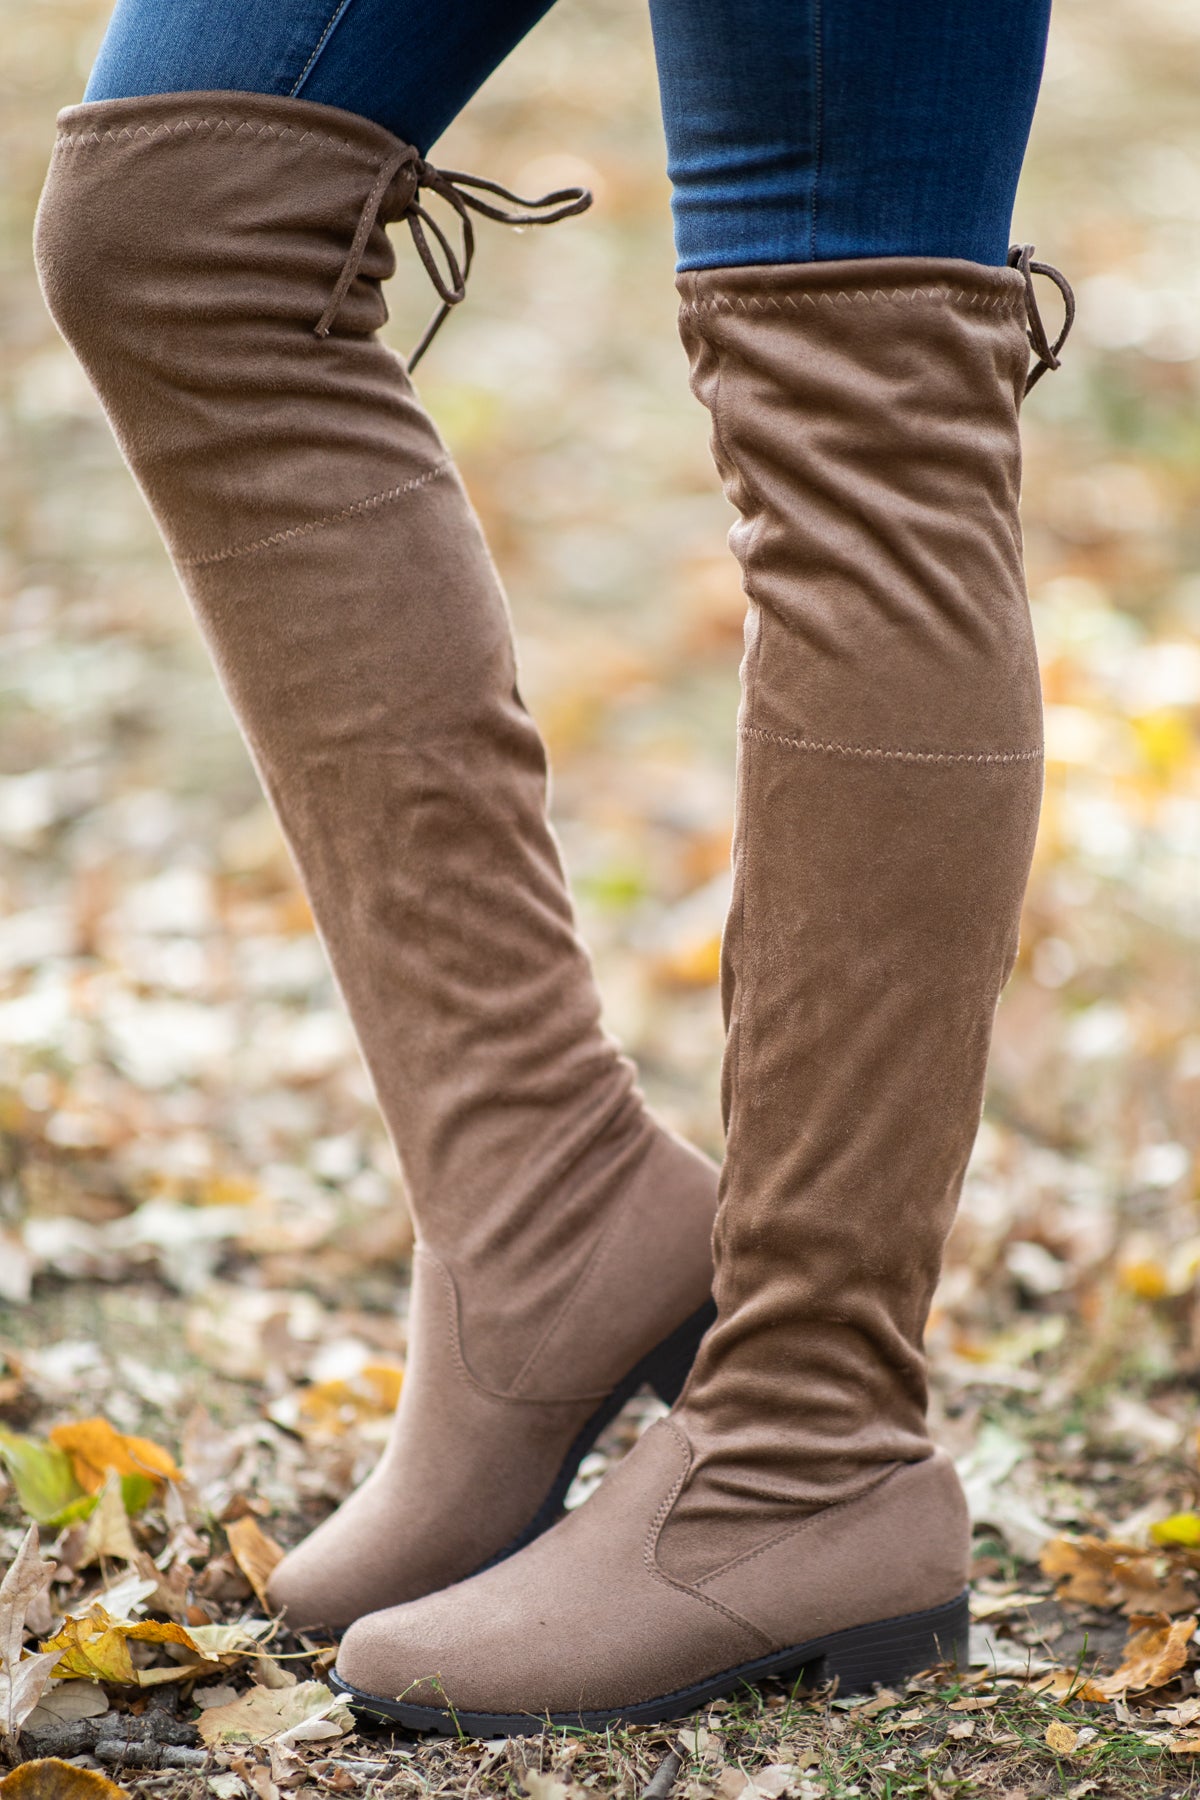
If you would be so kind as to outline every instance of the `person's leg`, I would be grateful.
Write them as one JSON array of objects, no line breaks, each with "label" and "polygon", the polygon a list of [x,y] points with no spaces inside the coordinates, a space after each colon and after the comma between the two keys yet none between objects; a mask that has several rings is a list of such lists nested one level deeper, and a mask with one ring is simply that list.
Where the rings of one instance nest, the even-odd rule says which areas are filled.
[{"label": "person's leg", "polygon": [[118,0],[83,97],[90,102],[183,92],[245,92],[307,100],[363,115],[425,155],[479,87],[551,6],[554,0],[440,0],[436,6],[421,6],[409,0],[235,0]]},{"label": "person's leg", "polygon": [[[298,41],[293,7],[258,10],[233,0],[129,1],[119,16],[91,91],[162,85],[162,95],[96,99],[65,111],[39,217],[36,255],[50,308],[87,369],[162,530],[295,857],[404,1167],[417,1237],[407,1373],[391,1446],[369,1483],[275,1572],[270,1591],[296,1625],[331,1625],[465,1576],[550,1523],[580,1459],[603,1423],[644,1379],[673,1397],[709,1316],[715,1170],[648,1116],[628,1064],[600,1028],[598,996],[546,817],[544,747],[517,694],[508,611],[466,494],[400,360],[377,340],[392,253],[380,219],[407,217],[436,172],[374,118],[285,93],[237,92],[238,83],[292,79],[432,134],[514,31],[521,9],[493,0],[436,8],[353,0],[330,33],[316,11]],[[464,61],[446,98],[445,46],[429,21],[455,19]],[[372,32],[410,27],[390,62]],[[168,54],[145,42],[160,12]],[[486,54],[467,56],[473,12]],[[193,80],[234,82],[234,89],[190,91]]]},{"label": "person's leg", "polygon": [[782,29],[778,0],[650,0],[671,180],[678,266],[683,270],[775,263],[901,256],[952,258],[999,266],[1005,263],[1011,212],[1040,82],[1051,0],[973,6],[954,0],[792,0]]},{"label": "person's leg", "polygon": [[715,1242],[717,1314],[680,1402],[578,1512],[512,1561],[438,1596],[360,1620],[343,1640],[334,1678],[361,1707],[416,1727],[495,1734],[553,1724],[666,1721],[760,1674],[817,1664],[847,1692],[966,1652],[968,1515],[954,1469],[927,1437],[922,1329],[979,1117],[994,1008],[1013,961],[1042,785],[1041,700],[1020,553],[1018,411],[1028,374],[1026,273],[1005,263],[1007,224],[1045,40],[1045,2],[988,8],[898,0],[813,0],[783,9],[769,0],[654,0],[671,166],[679,186],[681,324],[696,393],[708,408],[749,606],[740,729],[733,899],[723,945],[726,1148]]}]

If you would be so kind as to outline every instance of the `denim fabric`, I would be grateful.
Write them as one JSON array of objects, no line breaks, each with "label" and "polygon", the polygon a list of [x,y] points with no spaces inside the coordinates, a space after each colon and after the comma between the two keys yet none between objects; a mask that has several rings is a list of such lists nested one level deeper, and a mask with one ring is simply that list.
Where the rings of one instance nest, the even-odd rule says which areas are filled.
[{"label": "denim fabric", "polygon": [[[892,255],[951,256],[997,266],[1005,261],[1013,199],[1038,92],[1051,0],[649,0],[659,75],[680,269]],[[84,97],[93,100],[178,91],[239,90],[301,97],[363,114],[425,151],[554,0],[134,0],[119,0]]]}]

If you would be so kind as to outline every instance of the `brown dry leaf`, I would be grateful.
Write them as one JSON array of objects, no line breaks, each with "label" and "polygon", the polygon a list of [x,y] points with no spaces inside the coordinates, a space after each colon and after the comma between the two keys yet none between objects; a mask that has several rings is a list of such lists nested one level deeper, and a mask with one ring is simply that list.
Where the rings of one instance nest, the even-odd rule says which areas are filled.
[{"label": "brown dry leaf", "polygon": [[49,1441],[69,1456],[77,1482],[90,1494],[100,1493],[110,1472],[129,1475],[137,1474],[160,1480],[174,1481],[180,1479],[180,1472],[169,1452],[151,1440],[119,1433],[106,1419],[96,1417],[54,1427],[49,1434]]},{"label": "brown dry leaf", "polygon": [[103,1559],[133,1564],[137,1561],[138,1551],[132,1535],[122,1493],[120,1473],[113,1472],[107,1477],[100,1491],[100,1498],[86,1524],[82,1549],[76,1563],[76,1568],[84,1568]]},{"label": "brown dry leaf", "polygon": [[0,1780],[0,1795],[5,1800],[131,1800],[127,1789],[118,1786],[97,1772],[81,1769],[56,1757],[26,1762]]},{"label": "brown dry leaf", "polygon": [[1064,1721],[1054,1720],[1046,1727],[1045,1742],[1056,1756],[1071,1756],[1077,1748],[1079,1733]]},{"label": "brown dry leaf", "polygon": [[1032,1692],[1059,1700],[1069,1699],[1092,1703],[1104,1703],[1110,1698],[1094,1680],[1081,1677],[1076,1669],[1060,1669],[1032,1684]]},{"label": "brown dry leaf", "polygon": [[255,1687],[228,1705],[205,1710],[196,1726],[204,1742],[210,1747],[239,1742],[262,1744],[274,1739],[287,1742],[343,1736],[354,1724],[348,1707],[323,1683],[311,1681],[276,1689]]},{"label": "brown dry leaf", "polygon": [[96,1684],[81,1680],[73,1680],[60,1683],[51,1683],[27,1721],[28,1728],[44,1730],[84,1718],[100,1716],[108,1710],[108,1699]]},{"label": "brown dry leaf", "polygon": [[1162,1550],[1146,1551],[1127,1543],[1086,1536],[1054,1539],[1044,1547],[1041,1558],[1042,1571],[1059,1582],[1055,1597],[1061,1601],[1096,1607],[1121,1607],[1129,1613],[1178,1613],[1191,1611],[1196,1603],[1195,1593],[1185,1571],[1174,1565]]},{"label": "brown dry leaf", "polygon": [[721,1770],[716,1783],[716,1791],[722,1800],[741,1800],[742,1796],[751,1794],[751,1784],[749,1778],[740,1767],[727,1766]]},{"label": "brown dry leaf", "polygon": [[55,1565],[41,1557],[38,1527],[31,1525],[0,1585],[0,1735],[14,1736],[38,1703],[50,1677],[55,1657],[37,1654],[21,1656],[27,1614],[43,1596],[53,1575]]},{"label": "brown dry leaf", "polygon": [[1171,1621],[1165,1613],[1150,1618],[1136,1617],[1131,1621],[1131,1631],[1121,1666],[1110,1676],[1096,1684],[1108,1699],[1133,1692],[1141,1692],[1165,1685],[1187,1665],[1189,1643],[1197,1627],[1195,1615]]},{"label": "brown dry leaf", "polygon": [[1044,1547],[1040,1559],[1042,1571],[1059,1582],[1055,1596],[1060,1600],[1101,1607],[1110,1606],[1112,1592],[1110,1548],[1099,1539],[1088,1537],[1075,1540],[1061,1537],[1052,1540]]},{"label": "brown dry leaf", "polygon": [[[129,1652],[128,1641],[178,1644],[202,1655],[189,1631],[174,1622],[145,1621],[136,1623],[112,1618],[102,1607],[97,1606],[84,1618],[68,1617],[55,1635],[40,1646],[44,1653],[56,1653],[55,1675],[60,1678],[72,1677],[130,1685],[138,1684],[139,1676]],[[177,1677],[184,1671],[177,1664],[168,1676],[147,1670],[141,1673],[152,1678],[148,1684]]]},{"label": "brown dry leaf", "polygon": [[1200,1697],[1194,1695],[1175,1706],[1156,1710],[1156,1721],[1166,1722],[1176,1727],[1192,1726],[1200,1719]]},{"label": "brown dry leaf", "polygon": [[253,1516],[247,1515],[225,1528],[230,1550],[238,1566],[246,1577],[262,1605],[268,1607],[266,1587],[270,1575],[282,1559],[284,1553],[281,1547],[262,1530]]},{"label": "brown dry leaf", "polygon": [[756,1772],[751,1778],[752,1791],[763,1800],[778,1800],[784,1795],[795,1776],[796,1770],[793,1764],[771,1764]]},{"label": "brown dry leaf", "polygon": [[530,1800],[583,1800],[584,1790],[575,1784],[565,1783],[558,1777],[533,1770],[526,1770],[521,1777],[521,1785]]},{"label": "brown dry leaf", "polygon": [[1200,1734],[1190,1734],[1174,1738],[1168,1743],[1168,1750],[1173,1754],[1195,1755],[1200,1754]]}]

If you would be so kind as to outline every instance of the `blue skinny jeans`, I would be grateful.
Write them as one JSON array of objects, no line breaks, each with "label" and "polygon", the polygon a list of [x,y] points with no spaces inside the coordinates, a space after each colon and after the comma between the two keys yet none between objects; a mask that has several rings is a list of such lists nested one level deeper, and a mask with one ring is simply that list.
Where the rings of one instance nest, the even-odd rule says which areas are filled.
[{"label": "blue skinny jeans", "polygon": [[[1041,76],[1051,0],[649,0],[667,145],[678,267],[686,269],[925,254],[1000,266],[1006,258],[1013,201]],[[85,95],[88,101],[207,89],[269,93],[333,105],[368,117],[426,153],[491,72],[546,12],[554,0],[118,0]]]}]

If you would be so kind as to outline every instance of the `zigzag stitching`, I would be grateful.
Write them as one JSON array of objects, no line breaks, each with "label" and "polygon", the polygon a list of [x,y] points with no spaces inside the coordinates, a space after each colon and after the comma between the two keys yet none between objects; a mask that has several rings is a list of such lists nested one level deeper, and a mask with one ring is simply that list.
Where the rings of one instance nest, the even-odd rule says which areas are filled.
[{"label": "zigzag stitching", "polygon": [[163,124],[152,127],[142,125],[114,130],[72,132],[63,128],[58,134],[57,147],[67,148],[113,142],[153,141],[178,135],[212,134],[222,135],[222,127],[229,136],[269,138],[292,142],[299,149],[321,148],[331,149],[368,161],[374,166],[381,166],[382,157],[373,157],[368,150],[347,140],[289,126],[278,126],[246,119],[216,118],[185,119],[173,124]]},{"label": "zigzag stitching", "polygon": [[1041,747],[1024,750],[973,753],[965,752],[927,752],[894,748],[846,745],[830,741],[797,738],[755,727],[743,727],[739,734],[744,739],[752,739],[798,750],[863,758],[887,759],[920,763],[1006,763],[1041,760],[1044,753]]},{"label": "zigzag stitching", "polygon": [[339,512],[309,521],[304,524],[243,545],[234,546],[218,551],[178,557],[175,562],[181,567],[195,567],[215,564],[274,547],[324,528],[359,516],[393,502],[431,482],[446,472],[450,464],[443,463],[434,466],[406,483],[355,502]]},{"label": "zigzag stitching", "polygon": [[927,290],[833,290],[817,295],[810,295],[737,299],[721,295],[708,296],[682,302],[681,309],[684,313],[715,311],[765,312],[770,311],[799,311],[806,305],[814,306],[882,302],[894,304],[926,302],[944,302],[978,307],[985,310],[1017,311],[1024,297],[1018,295],[984,295],[960,289],[936,288]]}]

